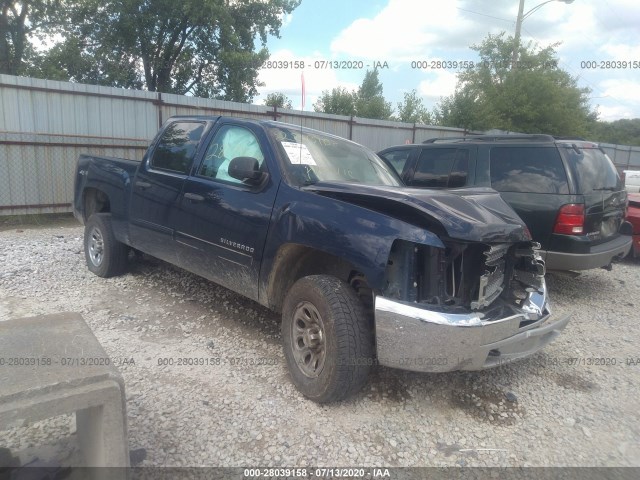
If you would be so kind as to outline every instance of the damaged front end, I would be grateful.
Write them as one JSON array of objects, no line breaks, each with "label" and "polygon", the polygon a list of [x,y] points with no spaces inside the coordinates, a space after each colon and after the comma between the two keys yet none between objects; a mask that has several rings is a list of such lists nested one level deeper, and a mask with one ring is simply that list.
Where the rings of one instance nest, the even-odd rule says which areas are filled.
[{"label": "damaged front end", "polygon": [[375,301],[376,336],[378,360],[383,365],[409,370],[435,372],[458,370],[476,370],[495,366],[527,356],[539,350],[555,338],[568,322],[568,318],[556,321],[552,319],[547,299],[544,262],[537,253],[538,244],[528,241],[493,244],[445,239],[442,248],[398,240],[394,243],[387,263],[385,288]]}]

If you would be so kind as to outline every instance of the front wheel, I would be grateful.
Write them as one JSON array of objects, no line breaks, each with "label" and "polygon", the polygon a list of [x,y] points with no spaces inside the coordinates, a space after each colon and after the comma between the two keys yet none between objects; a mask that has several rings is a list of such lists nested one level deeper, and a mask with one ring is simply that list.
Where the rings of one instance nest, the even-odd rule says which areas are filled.
[{"label": "front wheel", "polygon": [[374,359],[373,325],[355,291],[346,283],[334,277],[323,275],[303,277],[293,285],[287,294],[283,305],[282,330],[285,357],[294,384],[303,395],[319,403],[339,401],[360,390],[366,382]]},{"label": "front wheel", "polygon": [[126,265],[129,248],[124,244],[116,240],[111,225],[111,215],[108,213],[98,213],[92,215],[85,224],[84,239],[84,245],[86,262],[89,270],[98,276],[103,277],[111,277],[124,273]]}]

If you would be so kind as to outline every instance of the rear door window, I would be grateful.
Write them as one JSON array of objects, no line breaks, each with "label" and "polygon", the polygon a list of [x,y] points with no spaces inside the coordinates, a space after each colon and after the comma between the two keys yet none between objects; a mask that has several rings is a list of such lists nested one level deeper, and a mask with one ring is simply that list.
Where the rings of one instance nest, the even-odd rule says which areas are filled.
[{"label": "rear door window", "polygon": [[569,194],[567,177],[561,157],[556,147],[493,147],[490,153],[490,164],[491,186],[496,190],[502,192],[546,193]]},{"label": "rear door window", "polygon": [[170,171],[182,174],[188,174],[193,159],[205,128],[205,123],[201,122],[175,122],[166,128],[161,137],[154,151],[151,161],[152,168]]},{"label": "rear door window", "polygon": [[571,147],[565,147],[565,151],[570,164],[574,166],[577,187],[580,194],[588,194],[595,191],[618,191],[623,189],[622,182],[610,158],[598,148],[578,148],[577,150]]},{"label": "rear door window", "polygon": [[429,148],[422,151],[419,158],[411,185],[432,188],[454,188],[466,186],[469,167],[469,150],[458,148]]}]

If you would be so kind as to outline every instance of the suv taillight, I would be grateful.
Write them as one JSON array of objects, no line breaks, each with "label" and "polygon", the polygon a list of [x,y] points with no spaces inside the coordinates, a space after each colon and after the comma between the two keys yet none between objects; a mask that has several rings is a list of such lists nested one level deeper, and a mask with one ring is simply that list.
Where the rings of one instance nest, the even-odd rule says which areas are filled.
[{"label": "suv taillight", "polygon": [[560,207],[554,226],[554,233],[572,235],[582,234],[584,231],[584,227],[585,213],[583,204],[567,204]]}]

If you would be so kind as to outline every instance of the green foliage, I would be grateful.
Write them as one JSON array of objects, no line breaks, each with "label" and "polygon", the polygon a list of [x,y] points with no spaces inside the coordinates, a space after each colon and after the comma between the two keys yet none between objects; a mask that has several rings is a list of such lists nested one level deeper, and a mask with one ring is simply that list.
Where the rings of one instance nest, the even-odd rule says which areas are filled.
[{"label": "green foliage", "polygon": [[479,53],[480,62],[473,67],[459,74],[455,93],[441,101],[436,109],[436,119],[439,124],[475,130],[497,129],[530,133],[545,133],[559,135],[585,135],[598,115],[590,109],[588,97],[590,89],[577,87],[577,80],[557,66],[556,44],[538,50],[530,44],[519,46],[517,68],[513,68],[511,60],[514,40],[503,33],[499,35],[489,35],[481,44],[470,47]]},{"label": "green foliage", "polygon": [[409,92],[405,92],[403,102],[399,102],[397,108],[398,112],[396,118],[399,121],[407,123],[420,123],[428,125],[432,123],[431,115],[427,109],[423,104],[422,99],[418,97],[417,90],[415,88]]},{"label": "green foliage", "polygon": [[[75,81],[90,81],[101,84],[137,88],[142,85],[152,91],[220,98],[225,100],[250,101],[257,93],[257,71],[267,59],[266,41],[269,33],[278,37],[283,15],[290,12],[299,5],[300,0],[247,0],[232,2],[224,0],[86,0],[76,0],[67,13],[68,20],[60,24],[60,32],[66,40],[52,49],[46,55],[33,59],[30,71]],[[260,38],[262,48],[256,49],[253,41]]]},{"label": "green foliage", "polygon": [[38,78],[108,86],[142,89],[144,84],[142,79],[136,71],[136,59],[119,57],[113,55],[109,56],[93,57],[84,49],[83,43],[76,38],[70,38],[65,41],[55,45],[42,56],[33,55],[23,71],[26,75]]},{"label": "green foliage", "polygon": [[270,93],[266,96],[265,105],[280,108],[292,109],[292,103],[290,99],[283,93],[279,92]]},{"label": "green foliage", "polygon": [[383,96],[383,87],[379,80],[377,68],[372,71],[367,71],[362,83],[357,92],[353,91],[349,92],[345,87],[335,87],[331,91],[325,90],[314,105],[314,111],[335,114],[377,119],[390,119],[392,114],[391,102],[386,102]]},{"label": "green foliage", "polygon": [[60,11],[60,2],[56,0],[0,0],[0,73],[14,75],[22,74],[26,58],[34,54],[29,41],[39,30],[51,24],[54,13]]},{"label": "green foliage", "polygon": [[610,122],[594,122],[591,126],[588,137],[591,140],[603,143],[617,144],[635,146],[640,146],[640,117],[633,119],[623,119]]},{"label": "green foliage", "polygon": [[356,94],[355,103],[356,115],[363,118],[380,119],[386,120],[391,118],[393,111],[390,102],[386,102],[383,93],[383,87],[379,80],[378,69],[371,71],[367,70],[363,81]]},{"label": "green foliage", "polygon": [[322,112],[331,114],[351,116],[356,114],[355,105],[355,92],[349,92],[345,87],[335,87],[331,91],[325,90],[313,106],[316,112]]}]

